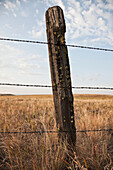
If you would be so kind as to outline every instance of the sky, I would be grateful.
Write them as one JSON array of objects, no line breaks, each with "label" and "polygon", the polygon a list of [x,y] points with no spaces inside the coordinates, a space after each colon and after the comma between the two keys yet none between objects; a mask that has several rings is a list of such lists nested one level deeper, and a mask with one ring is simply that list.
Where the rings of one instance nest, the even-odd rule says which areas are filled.
[{"label": "sky", "polygon": [[[46,28],[45,15],[46,10],[50,7],[58,5],[63,9],[66,25],[66,31],[65,36],[67,44],[72,44],[79,45],[96,47],[107,48],[113,49],[113,0],[0,0],[0,38],[8,38],[21,39],[41,41],[47,42]],[[20,43],[14,42],[0,41],[0,83],[13,83],[28,84],[51,85],[51,79],[49,63],[48,46],[39,44]],[[80,86],[103,87],[113,87],[113,52],[98,51],[94,50],[83,49],[68,47],[68,52],[71,72],[72,86]],[[51,94],[53,89],[49,88],[36,88],[0,86],[0,93],[23,94]],[[103,94],[109,94],[113,95],[113,91],[107,90],[73,90],[73,93],[80,93]]]}]

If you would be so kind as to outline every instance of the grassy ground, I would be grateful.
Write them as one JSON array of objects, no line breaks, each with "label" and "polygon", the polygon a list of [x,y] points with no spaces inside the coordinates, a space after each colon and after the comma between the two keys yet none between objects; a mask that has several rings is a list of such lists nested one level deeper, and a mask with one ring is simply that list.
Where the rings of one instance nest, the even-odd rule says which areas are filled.
[{"label": "grassy ground", "polygon": [[[99,170],[103,169],[105,170],[113,168],[113,134],[110,130],[110,132],[93,132],[77,133],[77,139],[76,148],[69,148],[66,139],[63,143],[59,141],[56,133],[22,134],[0,134],[0,169],[15,169],[28,170],[26,169],[35,170],[62,170],[66,167],[69,169],[89,169]],[[0,96],[0,131],[5,132],[13,132],[15,131],[20,132],[25,131],[50,130],[56,130],[55,120],[54,115],[54,109],[53,100],[51,95],[43,95],[37,96]],[[96,129],[106,129],[113,128],[113,96],[97,95],[74,95],[74,102],[75,122],[77,130]]]}]

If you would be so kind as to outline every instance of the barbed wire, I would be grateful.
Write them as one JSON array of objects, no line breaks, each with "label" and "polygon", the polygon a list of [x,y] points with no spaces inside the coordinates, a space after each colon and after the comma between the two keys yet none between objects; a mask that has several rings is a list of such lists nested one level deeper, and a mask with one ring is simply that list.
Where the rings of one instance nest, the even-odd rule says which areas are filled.
[{"label": "barbed wire", "polygon": [[49,87],[50,88],[54,86],[48,85],[33,85],[25,84],[21,84],[7,83],[0,83],[0,85],[7,86],[17,86],[30,87],[46,87],[44,88]]},{"label": "barbed wire", "polygon": [[[20,87],[18,86],[25,87],[34,87],[38,88],[36,87],[41,88],[41,87],[44,88],[51,88],[56,86],[46,85],[35,85],[25,84],[21,84],[7,83],[0,83],[1,86],[16,86]],[[113,88],[111,87],[71,87],[74,89],[87,89],[100,90],[113,90]],[[68,88],[70,87],[59,86],[57,85],[58,88]]]},{"label": "barbed wire", "polygon": [[113,129],[109,128],[111,129],[100,129],[86,130],[79,130],[69,131],[63,130],[57,131],[59,130],[55,131],[51,130],[43,131],[27,131],[29,132],[25,131],[21,132],[16,131],[8,132],[0,132],[2,134],[21,134],[25,133],[26,134],[38,133],[42,134],[40,133],[66,133],[70,132],[77,133],[81,133],[85,132],[83,133],[90,132],[112,132],[113,130]]},{"label": "barbed wire", "polygon": [[[113,129],[95,129],[97,130],[93,129],[95,130],[84,130],[68,131],[55,131],[51,130],[43,131],[32,131],[26,132],[28,131],[20,132],[16,131],[8,132],[0,132],[2,134],[31,134],[36,133],[37,135],[37,133],[41,134],[46,133],[66,133],[70,132],[74,133],[83,132],[81,133],[86,132],[84,133],[89,132],[112,132],[113,130]],[[61,44],[58,44],[44,42],[31,40],[12,39],[10,38],[0,38],[1,41],[9,41],[18,42],[29,43],[42,44],[46,44],[44,45],[50,44],[58,46],[65,46]],[[6,83],[0,83],[0,85],[11,86],[16,86],[31,87],[43,87],[47,88],[47,87],[49,88],[54,87],[56,86],[47,85],[36,85],[22,84]],[[67,44],[66,46],[70,47],[81,48],[86,49],[97,50],[106,51],[113,52],[113,50],[111,49],[101,48],[95,47],[85,46],[73,45]],[[73,87],[71,88],[78,89],[89,89],[104,90],[113,90],[113,88],[109,87]],[[61,88],[61,86],[57,86],[57,87]],[[62,87],[64,88],[70,88],[68,87]]]},{"label": "barbed wire", "polygon": [[57,43],[57,44],[45,42],[32,40],[25,40],[19,39],[5,38],[0,38],[1,41],[8,41],[19,42],[28,43],[43,44],[45,45],[50,44],[58,46],[65,46],[65,45],[69,47],[82,48],[83,49],[98,50],[110,52],[113,52],[113,49],[109,49],[96,47],[86,46],[80,45],[66,44],[68,45],[64,44],[66,45],[60,44]]}]

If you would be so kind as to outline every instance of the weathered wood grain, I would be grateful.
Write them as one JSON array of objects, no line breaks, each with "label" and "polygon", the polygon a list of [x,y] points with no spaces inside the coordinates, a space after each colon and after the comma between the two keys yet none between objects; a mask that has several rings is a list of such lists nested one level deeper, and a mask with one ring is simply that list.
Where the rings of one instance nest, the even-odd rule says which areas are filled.
[{"label": "weathered wood grain", "polygon": [[53,89],[53,93],[55,109],[55,114],[56,118],[57,128],[62,131],[62,130],[69,131],[65,134],[69,136],[68,137],[69,141],[72,141],[74,145],[76,138],[76,132],[74,116],[73,101],[72,88],[71,83],[70,68],[68,54],[67,46],[65,44],[65,37],[66,27],[63,13],[62,9],[58,6],[55,6],[50,8],[46,11],[46,27],[48,43],[49,55],[50,67],[51,73],[51,77]]}]

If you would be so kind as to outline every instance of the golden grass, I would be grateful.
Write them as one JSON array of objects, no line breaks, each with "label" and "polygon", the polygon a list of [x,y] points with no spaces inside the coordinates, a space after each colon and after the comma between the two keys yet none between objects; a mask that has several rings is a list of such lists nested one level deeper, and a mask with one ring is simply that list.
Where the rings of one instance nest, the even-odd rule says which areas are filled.
[{"label": "golden grass", "polygon": [[[59,170],[63,169],[66,167],[72,169],[78,169],[89,168],[97,170],[106,169],[112,167],[113,155],[113,133],[109,132],[90,132],[82,133],[78,132],[77,135],[76,150],[73,148],[69,150],[68,146],[66,139],[63,143],[59,141],[56,133],[24,134],[0,134],[0,169],[15,169],[46,170],[46,169]],[[55,110],[54,109],[53,100],[51,95],[35,95],[31,96],[0,96],[0,113],[1,117],[0,122],[0,131],[5,132],[9,131],[13,132],[16,131],[20,132],[25,131],[29,131],[56,130],[56,127],[54,115]],[[74,102],[75,122],[77,130],[96,129],[106,129],[113,128],[113,96],[101,95],[74,95]]]}]

